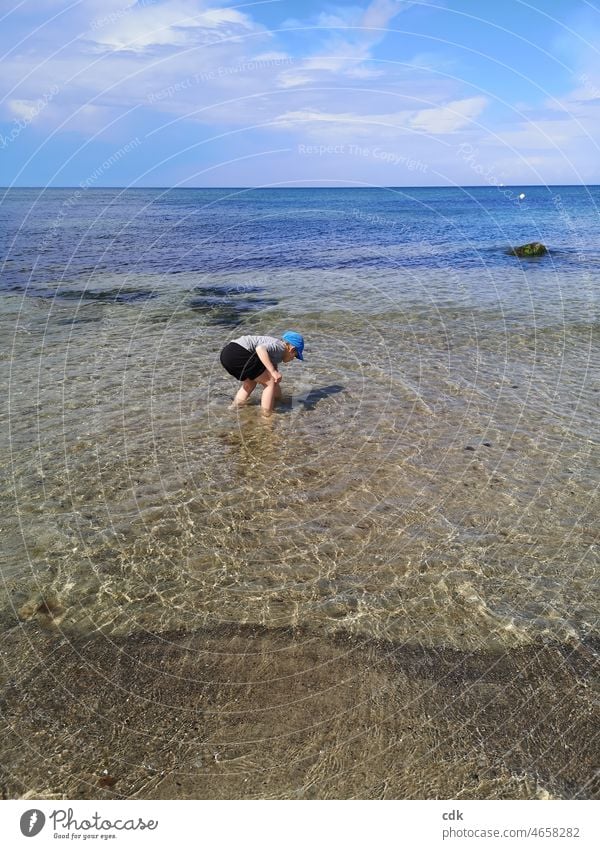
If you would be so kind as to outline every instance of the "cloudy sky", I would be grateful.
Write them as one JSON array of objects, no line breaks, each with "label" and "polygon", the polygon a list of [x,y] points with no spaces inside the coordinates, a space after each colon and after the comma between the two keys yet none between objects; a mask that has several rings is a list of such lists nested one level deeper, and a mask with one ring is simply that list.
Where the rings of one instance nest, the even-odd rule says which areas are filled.
[{"label": "cloudy sky", "polygon": [[94,186],[393,185],[561,184],[600,183],[600,4],[584,0],[432,0],[425,2],[382,0],[330,3],[314,0],[264,0],[240,3],[188,0],[6,0],[0,11],[3,83],[0,116],[0,151],[3,185],[77,185],[94,175]]}]

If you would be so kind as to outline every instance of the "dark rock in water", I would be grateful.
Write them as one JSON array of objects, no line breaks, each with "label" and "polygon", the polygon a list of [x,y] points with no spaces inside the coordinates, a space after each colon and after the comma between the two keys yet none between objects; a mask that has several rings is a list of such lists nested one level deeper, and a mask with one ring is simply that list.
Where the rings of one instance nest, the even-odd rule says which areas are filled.
[{"label": "dark rock in water", "polygon": [[46,300],[59,300],[87,302],[92,302],[100,304],[127,304],[150,299],[157,297],[157,293],[153,290],[141,289],[127,289],[122,287],[109,289],[96,289],[87,288],[83,289],[75,288],[42,288],[31,285],[23,286],[18,284],[10,285],[9,292],[22,292],[29,296]]},{"label": "dark rock in water", "polygon": [[68,289],[56,290],[53,297],[64,300],[91,301],[102,304],[127,304],[145,300],[149,300],[156,297],[156,292],[149,290],[130,290],[120,288],[116,289],[98,290],[86,289],[82,290],[76,289]]},{"label": "dark rock in water", "polygon": [[538,257],[546,255],[549,252],[546,246],[538,242],[531,243],[528,243],[521,246],[515,247],[510,250],[510,254],[520,257]]},{"label": "dark rock in water", "polygon": [[56,322],[58,325],[69,326],[99,322],[103,319],[98,316],[94,317],[76,317],[60,319]]},{"label": "dark rock in water", "polygon": [[112,788],[117,783],[118,779],[108,774],[104,774],[98,779],[97,786],[101,788]]},{"label": "dark rock in water", "polygon": [[233,284],[231,285],[209,285],[195,286],[193,291],[198,292],[206,296],[223,297],[221,298],[231,297],[242,294],[250,294],[261,293],[265,291],[264,287],[251,284]]},{"label": "dark rock in water", "polygon": [[192,298],[189,303],[190,308],[195,312],[205,313],[209,324],[218,325],[238,325],[246,315],[279,304],[276,299],[263,297],[235,299],[206,296]]},{"label": "dark rock in water", "polygon": [[51,629],[55,626],[59,625],[65,611],[57,596],[50,594],[46,595],[37,593],[19,608],[18,613],[19,618],[23,621],[31,620],[35,617],[39,625],[45,629]]}]

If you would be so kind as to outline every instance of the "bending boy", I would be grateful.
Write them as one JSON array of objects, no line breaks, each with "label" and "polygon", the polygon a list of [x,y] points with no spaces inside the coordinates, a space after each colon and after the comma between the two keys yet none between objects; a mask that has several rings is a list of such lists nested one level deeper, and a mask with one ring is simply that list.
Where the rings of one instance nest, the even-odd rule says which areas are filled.
[{"label": "bending boy", "polygon": [[257,384],[264,386],[260,404],[264,413],[271,414],[276,399],[281,397],[280,384],[282,377],[277,367],[280,363],[288,363],[297,358],[303,361],[304,338],[294,331],[286,331],[280,339],[270,336],[248,335],[242,336],[228,343],[221,351],[220,360],[227,372],[242,383],[234,399],[232,406],[237,407],[246,403]]}]

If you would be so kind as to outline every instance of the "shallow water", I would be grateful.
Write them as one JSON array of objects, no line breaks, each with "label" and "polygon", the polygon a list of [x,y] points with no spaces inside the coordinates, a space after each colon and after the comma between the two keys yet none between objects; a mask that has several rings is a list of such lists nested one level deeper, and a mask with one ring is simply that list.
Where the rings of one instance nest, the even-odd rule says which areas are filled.
[{"label": "shallow water", "polygon": [[[209,193],[88,193],[67,252],[43,203],[60,210],[64,195],[8,197],[23,218],[22,230],[7,228],[1,311],[3,412],[1,628],[8,637],[7,676],[13,677],[33,640],[69,640],[208,633],[219,628],[303,629],[320,641],[348,639],[427,652],[476,652],[488,656],[558,646],[586,653],[592,674],[598,637],[598,410],[600,398],[597,242],[590,237],[598,190],[579,190],[581,232],[559,242],[560,251],[540,261],[521,262],[503,251],[516,230],[514,209],[497,209],[487,188],[469,204],[453,190],[423,190],[415,202],[402,199],[401,211],[420,240],[391,238],[389,195],[317,190],[299,200],[295,192],[236,198],[234,208]],[[217,361],[223,343],[245,332],[280,334],[291,326],[307,338],[306,362],[284,366],[284,401],[268,421],[260,415],[258,391],[247,409],[227,410],[235,385]],[[430,768],[394,792],[421,797],[437,793]],[[28,252],[24,232],[43,232],[42,218],[52,237],[52,249]],[[537,224],[550,220],[558,241],[560,222],[540,194]],[[119,221],[118,246],[99,248],[113,219]],[[557,794],[587,795],[585,775],[575,789],[557,785]],[[220,245],[217,230],[228,221],[236,240]],[[339,784],[338,793],[361,796],[357,785]],[[466,250],[464,232],[481,240]],[[180,229],[185,253],[172,244]],[[188,229],[194,215],[203,238]],[[160,225],[172,228],[170,247]],[[330,651],[322,641],[316,658]]]}]

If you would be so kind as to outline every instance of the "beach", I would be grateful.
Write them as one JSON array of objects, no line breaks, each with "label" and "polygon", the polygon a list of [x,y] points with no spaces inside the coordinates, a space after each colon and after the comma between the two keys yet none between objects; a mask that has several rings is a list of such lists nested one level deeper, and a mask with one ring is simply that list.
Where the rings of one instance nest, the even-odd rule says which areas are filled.
[{"label": "beach", "polygon": [[[0,785],[9,798],[245,798],[598,798],[598,460],[600,247],[595,230],[600,188],[525,187],[526,202],[518,203],[493,187],[459,189],[88,190],[10,190],[0,208],[4,264],[0,300],[2,395],[1,712]],[[305,362],[282,366],[284,401],[266,421],[256,398],[240,411],[227,410],[236,386],[218,363],[221,346],[244,333],[279,334],[298,329],[306,339]],[[549,256],[527,262],[509,255],[507,247],[536,239],[550,246]]]}]

